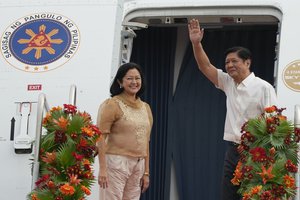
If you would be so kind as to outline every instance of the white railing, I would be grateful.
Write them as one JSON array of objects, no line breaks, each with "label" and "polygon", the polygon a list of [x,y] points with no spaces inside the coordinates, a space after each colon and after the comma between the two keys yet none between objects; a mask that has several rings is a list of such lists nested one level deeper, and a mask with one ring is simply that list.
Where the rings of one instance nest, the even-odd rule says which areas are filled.
[{"label": "white railing", "polygon": [[73,105],[76,105],[77,89],[78,88],[74,85],[71,85],[69,96],[69,103]]},{"label": "white railing", "polygon": [[[48,113],[50,110],[45,94],[41,93],[39,96],[37,108],[37,114],[36,133],[35,142],[34,157],[33,162],[32,179],[32,183],[31,188],[34,189],[36,185],[37,184],[35,184],[38,179],[39,173],[39,168],[40,164],[39,161],[40,141],[42,133],[42,128],[43,114],[45,109]],[[76,103],[77,89],[75,85],[71,85],[70,91],[69,94],[69,103],[73,105],[76,105]]]},{"label": "white railing", "polygon": [[39,96],[37,108],[37,118],[36,129],[35,146],[34,155],[33,166],[32,177],[33,175],[31,188],[34,189],[35,187],[35,182],[37,181],[39,173],[39,159],[40,143],[40,139],[42,132],[42,124],[44,108],[48,112],[50,109],[46,99],[46,95],[42,93]]}]

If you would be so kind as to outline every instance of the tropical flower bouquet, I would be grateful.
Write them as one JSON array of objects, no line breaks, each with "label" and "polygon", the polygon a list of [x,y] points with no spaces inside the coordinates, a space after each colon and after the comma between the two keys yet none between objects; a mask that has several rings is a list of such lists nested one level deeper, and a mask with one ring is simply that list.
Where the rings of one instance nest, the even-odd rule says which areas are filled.
[{"label": "tropical flower bouquet", "polygon": [[28,195],[28,199],[33,200],[84,200],[87,195],[90,195],[90,187],[95,181],[93,174],[93,170],[91,166],[94,161],[94,156],[97,150],[96,147],[96,143],[100,138],[101,134],[98,128],[92,124],[91,116],[87,113],[77,111],[76,106],[64,104],[64,108],[58,107],[53,107],[43,120],[43,126],[46,130],[46,134],[42,135],[40,149],[40,171],[39,178],[36,183],[36,188]]},{"label": "tropical flower bouquet", "polygon": [[243,200],[279,200],[290,199],[296,195],[295,175],[298,170],[298,158],[297,154],[298,150],[298,143],[300,139],[300,128],[294,128],[291,122],[287,121],[286,117],[282,115],[282,111],[286,109],[279,109],[275,106],[271,107],[265,108],[265,112],[260,116],[245,123],[242,128],[241,144],[238,146],[238,150],[241,156],[234,173],[234,178],[230,181],[235,185],[240,185],[238,192],[243,198]]}]

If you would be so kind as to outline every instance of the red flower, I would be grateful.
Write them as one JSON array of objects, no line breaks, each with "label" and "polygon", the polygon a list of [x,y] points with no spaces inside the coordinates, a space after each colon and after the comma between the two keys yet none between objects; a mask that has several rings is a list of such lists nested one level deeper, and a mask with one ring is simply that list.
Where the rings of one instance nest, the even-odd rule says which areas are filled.
[{"label": "red flower", "polygon": [[45,174],[47,175],[43,175],[40,179],[37,180],[35,184],[38,186],[36,187],[40,187],[42,183],[45,183],[50,177],[50,175],[49,174]]},{"label": "red flower", "polygon": [[285,168],[290,172],[297,173],[298,169],[298,167],[297,166],[293,164],[291,160],[288,160],[286,164],[285,163]]},{"label": "red flower", "polygon": [[47,184],[48,188],[52,189],[56,187],[55,186],[54,182],[50,180],[50,182],[49,180]]},{"label": "red flower", "polygon": [[264,148],[260,147],[255,147],[257,148],[254,148],[249,151],[252,156],[252,160],[255,162],[263,162],[267,160],[267,156]]},{"label": "red flower", "polygon": [[265,191],[260,195],[260,199],[263,200],[271,200],[272,195],[270,191]]},{"label": "red flower", "polygon": [[274,156],[276,151],[276,150],[273,146],[270,150],[269,148],[269,152],[271,156]]},{"label": "red flower", "polygon": [[77,107],[73,105],[69,104],[63,104],[64,108],[64,112],[68,114],[75,114],[77,111]]},{"label": "red flower", "polygon": [[74,152],[72,154],[75,159],[79,161],[80,161],[85,157],[82,155],[78,154]]},{"label": "red flower", "polygon": [[88,145],[87,141],[85,139],[81,138],[79,144],[77,146],[78,148],[85,147]]},{"label": "red flower", "polygon": [[94,125],[90,125],[89,127],[91,128],[94,133],[95,134],[99,136],[101,135],[101,132],[98,127]]},{"label": "red flower", "polygon": [[78,114],[83,117],[85,121],[90,121],[91,119],[91,117],[89,113],[85,112],[79,112]]}]

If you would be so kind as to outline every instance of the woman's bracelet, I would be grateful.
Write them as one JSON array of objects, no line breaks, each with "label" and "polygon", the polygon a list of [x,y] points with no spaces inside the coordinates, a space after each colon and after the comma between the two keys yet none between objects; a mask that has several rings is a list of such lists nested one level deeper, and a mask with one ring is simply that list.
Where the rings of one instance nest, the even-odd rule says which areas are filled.
[{"label": "woman's bracelet", "polygon": [[146,176],[150,176],[150,174],[148,172],[144,172],[145,177]]}]

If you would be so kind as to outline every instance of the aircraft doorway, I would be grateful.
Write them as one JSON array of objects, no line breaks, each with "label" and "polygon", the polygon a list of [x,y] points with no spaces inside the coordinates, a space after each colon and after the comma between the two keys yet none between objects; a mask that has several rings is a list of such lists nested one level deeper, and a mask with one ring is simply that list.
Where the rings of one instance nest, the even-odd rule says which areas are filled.
[{"label": "aircraft doorway", "polygon": [[[220,199],[220,189],[223,161],[226,145],[223,139],[223,129],[226,111],[225,104],[225,95],[206,79],[198,69],[194,59],[188,36],[186,21],[182,21],[178,25],[152,25],[148,23],[149,28],[134,31],[137,35],[133,42],[131,61],[139,63],[145,73],[147,89],[144,98],[152,107],[154,122],[151,140],[151,186],[149,191],[143,195],[142,199],[172,200],[183,199],[204,199],[213,200]],[[216,26],[216,24],[205,24],[205,34],[202,43],[213,64],[224,70],[224,51],[228,48],[234,46],[244,46],[250,49],[253,55],[253,62],[251,68],[255,75],[275,85],[276,85],[276,53],[278,26],[278,19],[272,18],[273,22],[261,23],[263,22],[238,25]],[[159,21],[147,20],[154,23]],[[174,21],[174,17],[168,20]],[[174,171],[171,175],[171,167]]]}]

